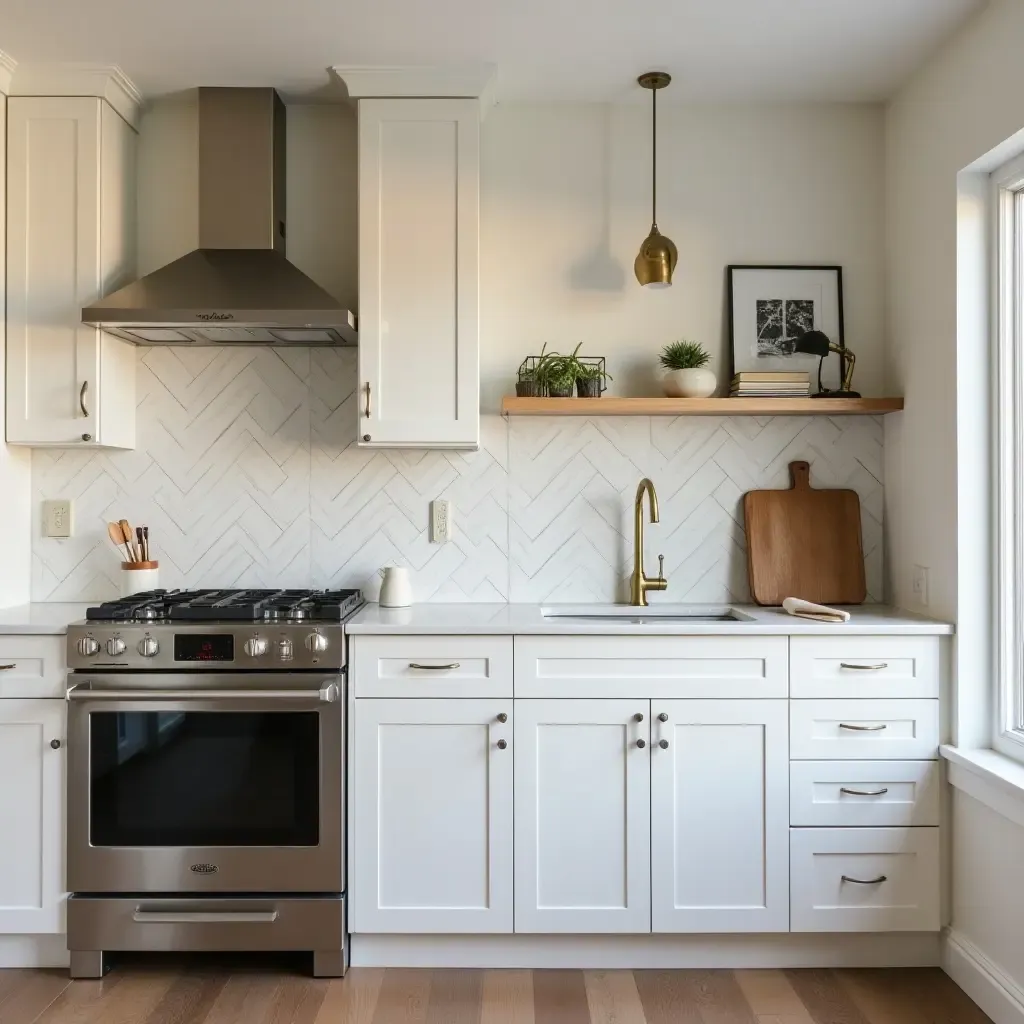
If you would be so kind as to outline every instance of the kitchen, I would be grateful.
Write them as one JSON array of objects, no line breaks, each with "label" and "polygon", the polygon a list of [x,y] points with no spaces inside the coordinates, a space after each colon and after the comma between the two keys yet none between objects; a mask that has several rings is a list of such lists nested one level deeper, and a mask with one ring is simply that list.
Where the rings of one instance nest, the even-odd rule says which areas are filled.
[{"label": "kitchen", "polygon": [[[0,30],[7,138],[7,339],[0,606],[0,724],[4,753],[3,820],[20,824],[0,863],[0,1010],[5,1022],[86,1019],[422,1019],[462,1011],[474,1018],[674,1020],[694,1002],[738,1017],[883,1018],[914,997],[967,1019],[1021,1019],[1024,967],[1012,938],[1024,817],[1015,798],[1013,761],[993,729],[989,517],[988,352],[984,236],[971,236],[970,202],[1020,150],[1019,7],[949,2],[930,27],[871,61],[844,55],[840,22],[812,26],[834,66],[762,71],[724,43],[705,61],[666,50],[567,69],[476,52],[474,65],[426,48],[416,59],[304,36],[287,58],[230,57],[207,40],[179,67],[149,58],[101,47],[43,31],[45,18]],[[202,86],[276,86],[283,97],[287,260],[358,319],[358,346],[137,346],[80,324],[83,307],[203,246],[219,202],[204,203]],[[729,385],[728,266],[841,266],[845,340],[857,358],[852,386],[869,399],[900,398],[904,411],[855,415],[714,413],[646,404],[526,415],[518,402],[661,402],[657,352],[682,335],[706,346],[721,394]],[[846,623],[817,623],[751,604],[742,495],[789,486],[789,465],[807,460],[814,488],[851,488],[859,496],[865,605]],[[150,782],[181,735],[204,752],[258,750],[267,799],[213,807],[240,761],[223,761],[206,804],[161,803],[130,770],[108,817],[89,773],[150,743]],[[334,592],[154,604],[83,623],[87,610],[120,600],[126,569],[106,530],[121,517],[148,530],[160,588]],[[582,340],[582,355],[606,357],[610,388],[602,399],[512,399],[518,365],[544,346],[567,354]],[[671,289],[641,288],[630,265],[651,219],[652,127],[657,130],[657,226],[680,247]],[[314,957],[295,966],[153,966],[138,950],[184,951],[290,949]],[[413,605],[390,610],[377,606],[382,566],[407,566]],[[635,568],[668,585],[640,615],[626,604]],[[674,74],[653,110],[636,77],[653,64]],[[885,794],[831,810],[814,796],[838,786]],[[185,728],[172,696],[233,709],[186,713],[225,728]],[[97,255],[68,248],[70,213],[91,193],[104,202],[78,209],[77,238],[98,237]],[[285,817],[308,834],[254,842],[229,829],[275,828]],[[290,917],[302,891],[323,897],[327,925]],[[198,832],[170,842],[115,834],[130,826]],[[647,477],[658,500],[643,505],[644,539],[635,546],[637,486]],[[74,273],[110,257],[92,293],[82,294]],[[827,862],[855,880],[824,900]],[[331,854],[332,884],[312,880],[323,863],[286,854]],[[53,315],[44,275],[68,292]],[[322,736],[318,758],[300,736],[311,726]],[[426,323],[435,346],[413,344]]]}]

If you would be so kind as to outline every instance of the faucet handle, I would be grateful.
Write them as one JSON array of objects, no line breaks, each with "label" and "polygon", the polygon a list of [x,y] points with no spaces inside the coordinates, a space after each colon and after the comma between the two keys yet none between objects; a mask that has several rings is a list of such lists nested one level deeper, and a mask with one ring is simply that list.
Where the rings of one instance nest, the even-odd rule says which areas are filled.
[{"label": "faucet handle", "polygon": [[659,567],[658,580],[664,580],[664,557],[662,554],[658,554]]}]

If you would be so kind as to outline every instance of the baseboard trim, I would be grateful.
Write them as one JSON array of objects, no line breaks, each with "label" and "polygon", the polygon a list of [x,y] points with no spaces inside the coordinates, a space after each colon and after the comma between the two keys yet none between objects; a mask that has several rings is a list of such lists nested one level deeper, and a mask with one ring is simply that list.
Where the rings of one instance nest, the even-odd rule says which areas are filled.
[{"label": "baseboard trim", "polygon": [[58,935],[0,935],[0,968],[61,968],[69,965],[66,935],[62,933]]},{"label": "baseboard trim", "polygon": [[954,929],[948,929],[943,938],[942,965],[944,972],[997,1024],[1024,1024],[1024,989],[997,965],[973,942]]},{"label": "baseboard trim", "polygon": [[352,966],[450,968],[571,968],[594,969],[629,968],[751,968],[939,966],[941,962],[940,933],[713,935],[419,935],[354,934],[351,938],[351,960]]}]

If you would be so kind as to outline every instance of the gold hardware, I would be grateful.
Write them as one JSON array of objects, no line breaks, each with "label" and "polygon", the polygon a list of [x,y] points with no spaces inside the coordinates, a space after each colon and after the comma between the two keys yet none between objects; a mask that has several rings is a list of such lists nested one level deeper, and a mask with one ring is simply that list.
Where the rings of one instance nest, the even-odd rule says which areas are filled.
[{"label": "gold hardware", "polygon": [[503,750],[507,748],[507,742],[503,739],[497,741],[497,748]]},{"label": "gold hardware", "polygon": [[436,665],[428,665],[416,663],[410,663],[409,666],[411,669],[432,671],[455,670],[461,667],[459,662]]},{"label": "gold hardware", "polygon": [[368,380],[365,384],[366,400],[364,417],[369,419],[371,415],[371,385]]},{"label": "gold hardware", "polygon": [[80,407],[83,417],[88,417],[89,413],[85,403],[85,398],[88,388],[88,382],[87,380],[82,383],[80,394]]},{"label": "gold hardware", "polygon": [[838,728],[853,731],[858,731],[873,732],[885,730],[888,726],[885,724],[881,724],[869,726],[857,725],[849,724],[840,722]]},{"label": "gold hardware", "polygon": [[884,787],[874,791],[865,791],[852,789],[845,787],[840,787],[839,792],[844,794],[871,797],[881,796],[888,792],[888,787]]},{"label": "gold hardware", "polygon": [[642,739],[638,739],[636,742],[636,746],[641,749],[646,748],[646,742]]},{"label": "gold hardware", "polygon": [[874,879],[866,880],[860,879],[845,875],[841,875],[841,880],[844,882],[848,882],[861,885],[873,885],[880,884],[887,881],[887,876],[881,875]]},{"label": "gold hardware", "polygon": [[643,566],[644,537],[643,518],[643,504],[644,492],[648,495],[650,507],[650,522],[655,523],[659,522],[659,511],[657,495],[652,481],[645,477],[638,486],[634,506],[634,568],[630,583],[630,605],[639,607],[647,605],[647,590],[665,591],[668,583],[663,574],[663,556],[659,556],[659,578],[651,579],[646,576]]},{"label": "gold hardware", "polygon": [[840,663],[840,668],[849,670],[868,671],[880,671],[888,668],[888,663],[881,663],[865,665],[846,663]]},{"label": "gold hardware", "polygon": [[506,723],[508,719],[508,715],[505,713],[498,713],[497,718],[498,722],[502,723],[502,724]]},{"label": "gold hardware", "polygon": [[648,72],[638,78],[639,85],[652,92],[652,224],[649,234],[642,244],[634,263],[635,276],[641,285],[659,288],[671,286],[673,273],[678,261],[678,251],[671,239],[661,234],[656,224],[657,144],[657,128],[656,97],[657,91],[668,86],[672,78],[667,73],[659,72]]}]

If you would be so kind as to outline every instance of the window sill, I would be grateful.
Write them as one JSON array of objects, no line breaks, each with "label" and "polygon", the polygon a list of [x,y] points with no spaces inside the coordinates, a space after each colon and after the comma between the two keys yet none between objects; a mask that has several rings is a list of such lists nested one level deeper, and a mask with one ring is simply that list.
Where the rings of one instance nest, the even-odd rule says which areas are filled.
[{"label": "window sill", "polygon": [[1024,765],[992,749],[964,749],[944,744],[940,749],[941,756],[949,762],[948,779],[951,785],[981,802],[998,813],[1024,827]]}]

